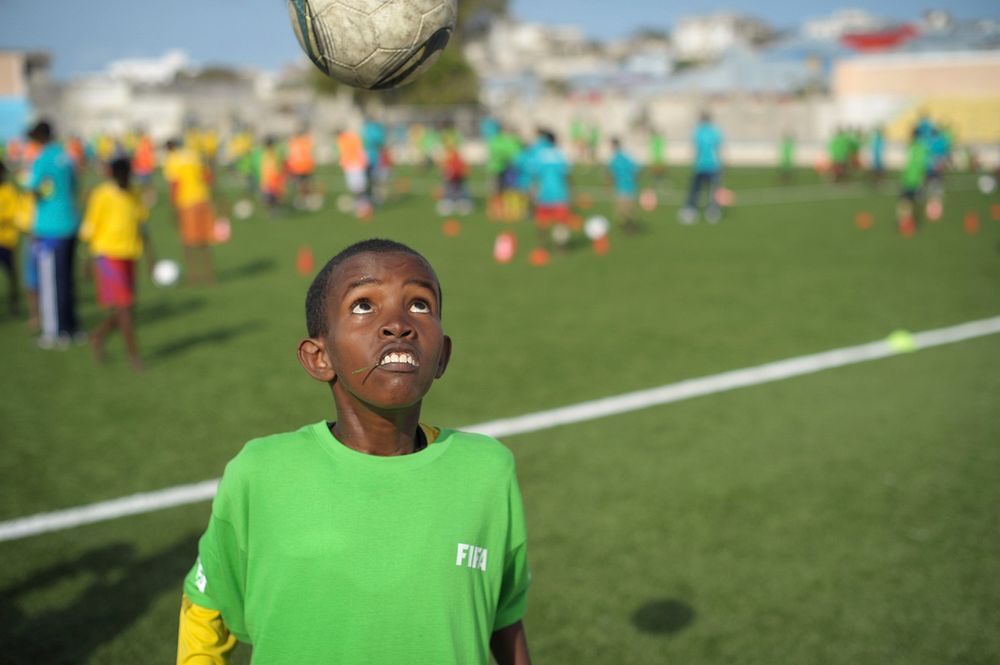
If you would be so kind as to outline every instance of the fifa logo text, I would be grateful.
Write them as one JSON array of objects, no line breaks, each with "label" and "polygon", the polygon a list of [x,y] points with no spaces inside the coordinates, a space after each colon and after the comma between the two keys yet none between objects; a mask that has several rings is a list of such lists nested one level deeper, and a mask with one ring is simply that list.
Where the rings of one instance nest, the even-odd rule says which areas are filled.
[{"label": "fifa logo text", "polygon": [[460,566],[464,565],[471,568],[477,568],[482,571],[486,572],[488,550],[486,548],[482,548],[471,545],[459,543],[457,547],[456,565]]}]

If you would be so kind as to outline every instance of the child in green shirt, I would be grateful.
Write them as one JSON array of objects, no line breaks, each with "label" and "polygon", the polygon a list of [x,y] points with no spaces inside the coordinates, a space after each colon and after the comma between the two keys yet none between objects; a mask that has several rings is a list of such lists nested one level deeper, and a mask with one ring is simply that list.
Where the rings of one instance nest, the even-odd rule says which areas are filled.
[{"label": "child in green shirt", "polygon": [[338,419],[313,423],[297,431],[253,440],[226,467],[196,562],[184,584],[177,663],[224,662],[236,639],[253,644],[253,663],[368,663],[487,664],[491,653],[500,665],[531,663],[522,622],[529,583],[523,510],[511,452],[490,437],[431,427],[419,422],[422,399],[447,367],[452,345],[441,326],[441,287],[426,258],[397,242],[375,239],[350,246],[327,263],[310,286],[306,301],[308,337],[298,345],[299,362],[311,377],[330,386]]}]

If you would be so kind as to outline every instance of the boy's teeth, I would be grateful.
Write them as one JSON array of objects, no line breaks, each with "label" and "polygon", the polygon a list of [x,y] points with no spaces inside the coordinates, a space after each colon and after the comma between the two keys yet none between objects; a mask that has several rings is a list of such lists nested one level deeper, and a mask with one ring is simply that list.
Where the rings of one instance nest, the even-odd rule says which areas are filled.
[{"label": "boy's teeth", "polygon": [[410,354],[402,353],[391,353],[384,356],[380,364],[399,363],[404,363],[416,366],[418,365]]}]

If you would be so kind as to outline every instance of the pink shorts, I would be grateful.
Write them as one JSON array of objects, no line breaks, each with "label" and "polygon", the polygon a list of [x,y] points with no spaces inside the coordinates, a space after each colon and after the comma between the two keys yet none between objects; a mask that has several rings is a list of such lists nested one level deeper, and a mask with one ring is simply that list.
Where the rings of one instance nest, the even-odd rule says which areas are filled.
[{"label": "pink shorts", "polygon": [[134,303],[135,285],[134,268],[136,261],[125,259],[117,259],[98,255],[95,262],[96,266],[97,296],[98,304],[104,307],[129,307]]}]

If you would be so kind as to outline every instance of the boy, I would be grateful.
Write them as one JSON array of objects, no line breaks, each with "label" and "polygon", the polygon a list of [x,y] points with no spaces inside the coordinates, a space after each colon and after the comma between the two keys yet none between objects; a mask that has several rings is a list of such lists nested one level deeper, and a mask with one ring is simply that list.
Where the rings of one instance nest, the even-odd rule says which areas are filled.
[{"label": "boy", "polygon": [[14,184],[10,181],[8,172],[4,162],[0,160],[0,263],[7,275],[8,287],[8,305],[10,313],[15,315],[19,313],[19,294],[18,275],[16,257],[19,233],[17,225],[17,217],[19,201],[19,194]]},{"label": "boy", "polygon": [[615,213],[619,223],[627,234],[635,234],[639,229],[639,225],[635,217],[635,202],[638,195],[638,178],[641,168],[624,150],[619,139],[612,138],[612,157],[608,166],[615,192]]},{"label": "boy", "polygon": [[529,581],[521,500],[510,451],[488,437],[435,428],[419,423],[421,402],[434,380],[445,373],[452,344],[441,328],[441,288],[433,269],[421,255],[403,244],[377,239],[351,245],[327,263],[310,286],[306,300],[307,337],[298,346],[298,359],[309,376],[330,386],[337,413],[336,422],[321,421],[293,432],[251,441],[225,470],[195,565],[184,583],[177,663],[223,663],[236,639],[254,644],[254,663],[487,664],[490,650],[500,665],[531,663],[522,622]]},{"label": "boy", "polygon": [[193,147],[181,148],[179,141],[171,138],[166,145],[168,153],[163,166],[164,177],[170,184],[171,200],[176,210],[179,230],[184,253],[188,284],[214,284],[215,277],[212,259],[213,228],[215,215],[212,203],[209,173],[199,153]]},{"label": "boy", "polygon": [[49,122],[41,120],[32,129],[28,135],[41,149],[32,164],[26,188],[36,199],[34,233],[38,272],[39,306],[42,332],[37,344],[42,348],[65,348],[69,342],[81,338],[76,308],[75,268],[76,240],[79,224],[79,218],[76,201],[78,184],[74,165],[62,146],[55,139],[54,130]]},{"label": "boy", "polygon": [[548,249],[551,242],[551,230],[554,225],[567,226],[569,222],[571,193],[569,180],[570,174],[570,164],[558,146],[555,134],[547,129],[538,129],[538,140],[532,148],[526,167],[533,185],[534,215],[539,247]]},{"label": "boy", "polygon": [[786,131],[781,138],[779,146],[779,178],[781,183],[785,184],[790,183],[793,179],[794,174],[795,152],[796,144],[794,135],[790,132]]},{"label": "boy", "polygon": [[717,223],[721,217],[721,209],[716,198],[716,191],[718,187],[722,168],[721,150],[723,138],[721,133],[713,122],[709,113],[705,111],[700,114],[699,122],[692,135],[694,150],[693,174],[685,207],[681,210],[680,219],[682,223],[690,224],[697,220],[700,196],[703,189],[707,189],[708,202],[705,213],[706,220],[710,223]]},{"label": "boy", "polygon": [[926,177],[926,167],[928,160],[928,151],[918,125],[913,131],[907,151],[906,160],[900,175],[901,183],[901,191],[897,206],[897,218],[898,230],[902,233],[912,233],[919,220],[919,210]]},{"label": "boy", "polygon": [[130,188],[131,164],[126,156],[112,160],[110,167],[111,180],[98,185],[89,197],[83,224],[80,230],[80,238],[89,245],[94,256],[98,303],[109,311],[108,315],[92,332],[89,339],[97,361],[104,362],[104,343],[107,336],[117,327],[121,330],[131,365],[136,372],[143,370],[134,331],[132,312],[135,296],[135,264],[143,252],[143,235],[141,227],[147,215],[137,193]]},{"label": "boy", "polygon": [[471,211],[472,206],[466,183],[468,175],[468,165],[462,156],[458,145],[451,140],[446,140],[441,165],[443,181],[443,197],[438,206],[438,213],[445,215],[455,212],[466,214]]},{"label": "boy", "polygon": [[368,187],[367,176],[367,157],[360,134],[352,129],[346,129],[338,134],[337,145],[340,165],[343,171],[347,187],[353,198],[353,206],[356,216],[362,217],[364,211],[370,210],[370,203],[367,196]]}]

